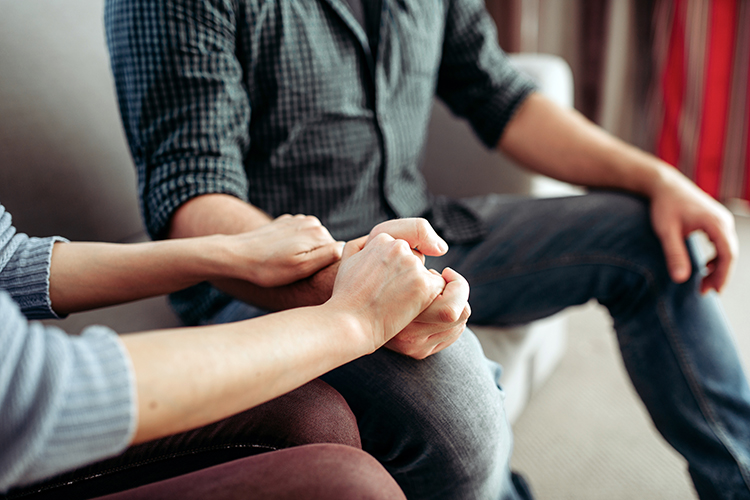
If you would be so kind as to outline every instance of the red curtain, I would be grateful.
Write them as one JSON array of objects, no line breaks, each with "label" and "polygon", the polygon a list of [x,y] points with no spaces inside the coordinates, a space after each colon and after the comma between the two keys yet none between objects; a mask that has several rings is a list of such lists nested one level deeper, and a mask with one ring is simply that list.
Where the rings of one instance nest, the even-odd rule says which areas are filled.
[{"label": "red curtain", "polygon": [[663,159],[679,168],[709,194],[722,201],[732,198],[750,199],[750,78],[750,0],[659,0],[654,11],[655,38],[653,47],[656,79],[653,110],[656,121],[656,153]]}]

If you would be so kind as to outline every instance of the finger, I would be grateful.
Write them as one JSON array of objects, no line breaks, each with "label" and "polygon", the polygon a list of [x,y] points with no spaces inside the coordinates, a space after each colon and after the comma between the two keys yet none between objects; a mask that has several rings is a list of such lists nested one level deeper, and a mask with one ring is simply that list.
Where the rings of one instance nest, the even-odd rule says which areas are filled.
[{"label": "finger", "polygon": [[402,239],[408,242],[411,247],[425,255],[434,256],[444,255],[448,249],[447,243],[441,238],[437,234],[430,224],[425,219],[417,218],[408,218],[406,219],[396,219],[384,222],[374,227],[370,233],[368,242],[378,234],[385,233],[396,239]]},{"label": "finger", "polygon": [[367,236],[363,236],[354,240],[352,240],[346,243],[343,249],[341,259],[345,260],[363,249],[367,240]]},{"label": "finger", "polygon": [[706,273],[701,282],[700,286],[700,290],[703,295],[712,289],[716,290],[717,292],[721,289],[717,287],[717,278],[715,274],[717,266],[717,260],[719,259],[715,258],[705,264]]},{"label": "finger", "polygon": [[438,331],[432,332],[434,325],[428,325],[415,322],[409,330],[405,330],[398,335],[387,342],[384,347],[415,359],[423,359],[444,349],[455,342],[461,335],[465,329],[465,325],[456,325],[446,329],[445,327]]},{"label": "finger", "polygon": [[419,251],[412,248],[411,250],[414,255],[419,258],[422,264],[424,265],[426,262],[425,256]]},{"label": "finger", "polygon": [[433,347],[431,351],[428,355],[430,356],[435,354],[443,350],[451,345],[457,341],[461,336],[466,329],[465,325],[459,325],[442,334],[439,334],[439,342]]},{"label": "finger", "polygon": [[466,321],[470,313],[470,309],[468,305],[469,289],[468,283],[461,275],[449,268],[445,269],[442,276],[447,281],[443,292],[418,316],[417,320],[426,323],[449,324]]},{"label": "finger", "polygon": [[716,250],[716,256],[707,265],[709,273],[702,281],[701,286],[701,292],[705,293],[711,289],[720,292],[725,285],[735,263],[738,251],[738,244],[733,231],[723,231],[718,227],[706,228],[706,232],[713,244]]},{"label": "finger", "polygon": [[343,245],[339,242],[334,242],[328,244],[322,245],[313,249],[305,254],[304,259],[305,266],[313,270],[317,270],[327,266],[341,259],[343,250]]},{"label": "finger", "polygon": [[671,279],[676,283],[684,283],[690,277],[691,271],[691,264],[684,238],[680,231],[679,227],[674,227],[664,232],[660,237],[661,242],[665,256],[667,265]]}]

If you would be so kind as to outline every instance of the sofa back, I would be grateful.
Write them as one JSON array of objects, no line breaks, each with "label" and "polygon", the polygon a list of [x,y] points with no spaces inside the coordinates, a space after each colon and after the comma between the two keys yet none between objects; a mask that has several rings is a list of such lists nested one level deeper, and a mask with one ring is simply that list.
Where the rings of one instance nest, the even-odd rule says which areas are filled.
[{"label": "sofa back", "polygon": [[3,2],[0,18],[0,201],[12,215],[19,230],[38,236],[58,234],[77,240],[127,241],[141,238],[144,234],[137,204],[135,174],[120,122],[103,31],[103,0],[21,0]]}]

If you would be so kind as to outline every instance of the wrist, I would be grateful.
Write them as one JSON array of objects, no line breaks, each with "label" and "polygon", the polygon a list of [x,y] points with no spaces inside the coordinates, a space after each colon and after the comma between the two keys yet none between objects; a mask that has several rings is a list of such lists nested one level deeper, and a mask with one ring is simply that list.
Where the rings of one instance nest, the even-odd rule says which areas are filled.
[{"label": "wrist", "polygon": [[189,246],[192,257],[192,261],[196,263],[197,271],[200,281],[209,281],[219,279],[229,279],[237,277],[238,270],[247,266],[247,255],[243,260],[238,252],[232,250],[230,238],[225,235],[212,235],[184,240]]},{"label": "wrist", "polygon": [[346,305],[339,304],[334,300],[331,300],[319,306],[314,306],[320,310],[322,316],[331,322],[335,330],[340,332],[343,347],[347,349],[351,348],[351,359],[355,359],[364,355],[370,354],[382,346],[383,342],[378,342],[373,333],[375,330],[374,326],[370,320],[359,314]]}]

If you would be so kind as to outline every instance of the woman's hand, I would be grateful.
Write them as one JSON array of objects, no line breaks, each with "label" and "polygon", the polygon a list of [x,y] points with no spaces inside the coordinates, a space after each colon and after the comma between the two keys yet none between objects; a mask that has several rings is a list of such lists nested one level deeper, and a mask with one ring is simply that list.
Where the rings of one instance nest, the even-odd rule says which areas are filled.
[{"label": "woman's hand", "polygon": [[340,259],[344,243],[335,241],[327,230],[316,217],[300,215],[282,215],[268,224],[249,232],[224,237],[230,253],[229,277],[246,280],[263,287],[274,287],[288,284],[307,277]]},{"label": "woman's hand", "polygon": [[[469,284],[459,273],[447,267],[441,272],[446,284],[445,288],[425,310],[386,344],[387,348],[416,359],[423,359],[444,349],[457,340],[463,332],[471,312],[468,302],[469,294]],[[424,255],[437,256],[445,254],[448,249],[447,243],[441,239],[426,220],[418,218],[412,219],[396,219],[379,224],[370,232],[369,239],[379,234],[386,233],[395,238],[400,238],[407,241],[423,263]]]},{"label": "woman's hand", "polygon": [[345,246],[339,271],[334,284],[333,295],[326,305],[351,314],[362,327],[365,342],[369,342],[371,352],[379,348],[391,339],[432,303],[445,287],[445,281],[441,276],[426,269],[420,259],[405,240],[395,239],[387,233],[380,233],[368,240],[364,237],[350,242]]}]

